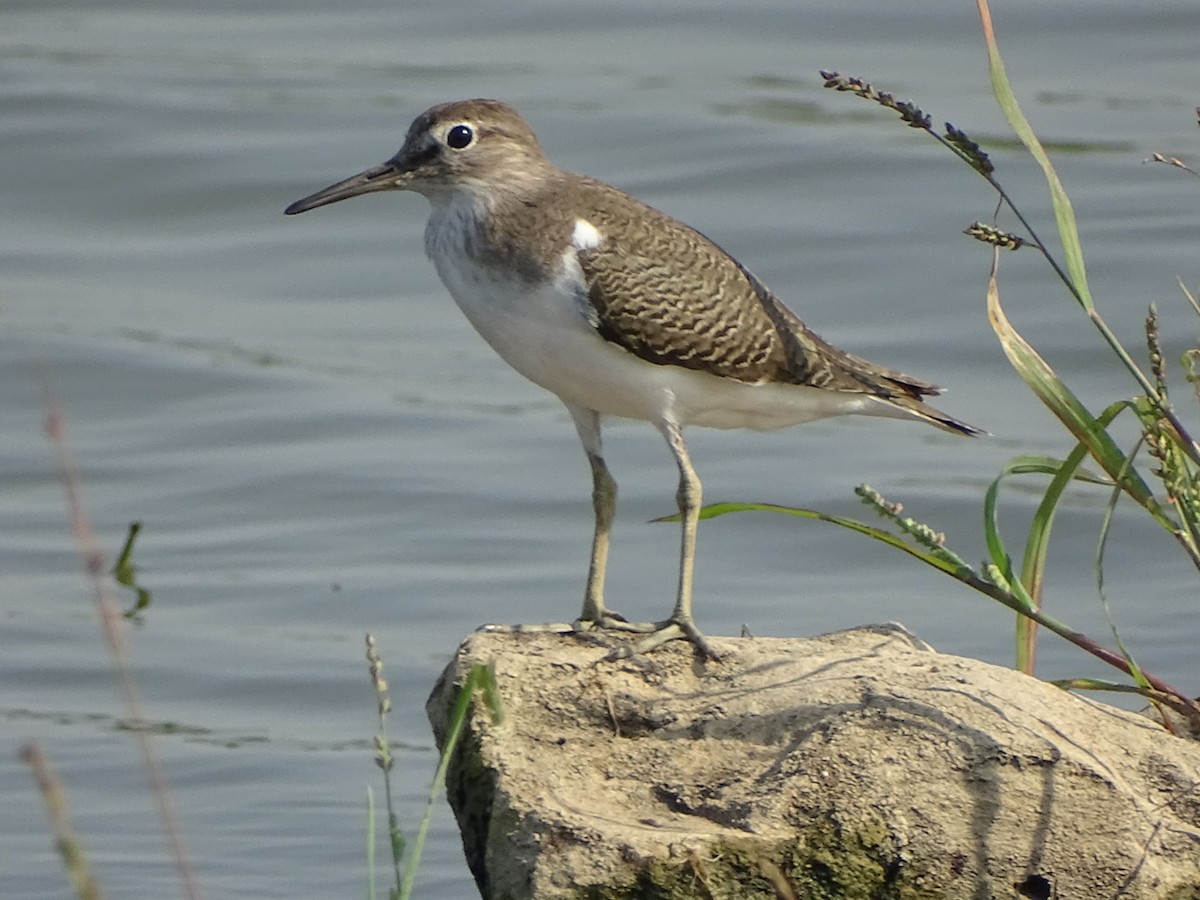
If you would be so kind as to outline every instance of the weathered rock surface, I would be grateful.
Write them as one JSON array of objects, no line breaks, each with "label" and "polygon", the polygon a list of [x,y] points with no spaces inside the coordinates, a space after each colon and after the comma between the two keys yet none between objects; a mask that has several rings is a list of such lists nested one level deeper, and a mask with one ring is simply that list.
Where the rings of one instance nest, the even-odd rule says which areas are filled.
[{"label": "weathered rock surface", "polygon": [[534,634],[475,634],[465,641],[426,705],[440,745],[458,684],[475,663],[493,665],[506,717],[496,726],[478,702],[446,783],[469,863],[486,900],[581,898],[1063,898],[1200,898],[1200,744],[1171,736],[1145,718],[1073,695],[1010,670],[936,652],[897,626],[878,626],[807,639],[714,639],[721,661],[700,662],[686,643],[674,642],[640,658],[605,662],[607,648],[582,637]]}]

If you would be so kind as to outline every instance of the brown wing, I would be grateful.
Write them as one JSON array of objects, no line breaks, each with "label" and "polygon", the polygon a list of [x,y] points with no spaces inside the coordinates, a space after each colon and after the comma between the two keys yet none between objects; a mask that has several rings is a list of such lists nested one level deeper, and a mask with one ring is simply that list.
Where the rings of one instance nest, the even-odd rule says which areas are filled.
[{"label": "brown wing", "polygon": [[588,297],[596,315],[597,329],[601,336],[653,363],[697,369],[747,382],[775,381],[786,360],[777,331],[736,270],[728,267],[701,268],[704,256],[693,253],[695,247],[664,245],[671,256],[635,254],[621,248],[603,247],[595,251],[580,253],[579,260],[588,284]]},{"label": "brown wing", "polygon": [[[600,335],[651,362],[703,370],[747,382],[777,382],[809,385],[830,390],[915,397],[938,392],[937,386],[875,365],[839,350],[816,335],[755,276],[707,237],[658,211],[640,204],[606,186],[595,182],[589,205],[604,240],[597,248],[578,253]],[[637,219],[619,213],[636,203]]]}]

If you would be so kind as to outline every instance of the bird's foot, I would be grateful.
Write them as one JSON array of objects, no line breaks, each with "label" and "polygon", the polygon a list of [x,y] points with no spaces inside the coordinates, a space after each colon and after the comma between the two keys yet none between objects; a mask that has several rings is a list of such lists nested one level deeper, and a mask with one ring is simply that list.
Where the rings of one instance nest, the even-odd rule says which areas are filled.
[{"label": "bird's foot", "polygon": [[655,631],[660,625],[653,623],[647,623],[631,622],[619,613],[605,610],[597,615],[585,618],[582,616],[574,621],[573,626],[575,630],[580,632],[601,631],[613,631],[644,634]]},{"label": "bird's foot", "polygon": [[478,627],[476,632],[509,634],[518,633],[548,633],[571,634],[597,633],[608,631],[641,634],[648,634],[661,627],[659,623],[644,623],[630,622],[617,612],[603,611],[593,618],[579,618],[570,623],[500,624],[485,624]]},{"label": "bird's foot", "polygon": [[578,619],[571,623],[508,624],[486,624],[478,627],[476,632],[510,634],[537,633],[577,634],[598,634],[604,632],[616,632],[642,636],[632,642],[614,648],[607,658],[611,660],[627,658],[648,652],[672,640],[681,639],[689,641],[701,656],[714,661],[722,658],[689,617],[676,617],[657,623],[630,622],[618,613],[605,611],[594,619]]},{"label": "bird's foot", "polygon": [[651,625],[645,636],[629,644],[616,649],[610,655],[610,659],[627,658],[634,655],[646,653],[672,640],[683,639],[688,640],[703,658],[715,661],[722,658],[699,630],[690,616],[684,617],[677,616],[662,622]]}]

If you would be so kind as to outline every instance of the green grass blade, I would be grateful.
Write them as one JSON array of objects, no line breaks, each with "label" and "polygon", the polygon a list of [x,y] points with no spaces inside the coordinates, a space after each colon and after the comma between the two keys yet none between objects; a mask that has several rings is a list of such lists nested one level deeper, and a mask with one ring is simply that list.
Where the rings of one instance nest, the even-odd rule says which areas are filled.
[{"label": "green grass blade", "polygon": [[[1078,474],[1078,469],[1087,454],[1087,448],[1082,444],[1077,444],[1068,457],[1057,466],[1031,521],[1022,561],[1021,581],[1037,609],[1041,610],[1046,559],[1053,522],[1064,490],[1073,478],[1086,480],[1087,476]],[[1035,667],[1038,624],[1028,617],[1018,617],[1016,627],[1017,669],[1032,675]]]},{"label": "green grass blade", "polygon": [[1053,476],[1033,516],[1022,561],[1022,579],[1035,603],[1040,607],[1046,556],[1054,518],[1066,487],[1073,480],[1089,481],[1093,483],[1112,485],[1112,480],[1078,472],[1079,468],[1087,454],[1087,447],[1078,443],[1065,460],[1061,461],[1053,471],[1045,470]]},{"label": "green grass blade", "polygon": [[132,559],[135,542],[143,527],[141,521],[132,521],[129,526],[125,542],[112,569],[112,573],[117,583],[135,593],[136,599],[134,606],[123,612],[124,617],[141,624],[141,613],[152,604],[152,592],[137,584],[137,568]]},{"label": "green grass blade", "polygon": [[1013,569],[1011,560],[999,531],[997,511],[997,500],[999,485],[1007,474],[1012,474],[1007,467],[991,483],[985,494],[984,507],[984,525],[985,541],[989,559],[1003,577],[1007,586],[1025,610],[1035,610],[1037,605],[1028,594]]},{"label": "green grass blade", "polygon": [[[1065,487],[1072,479],[1111,486],[1113,481],[1078,469],[1087,451],[1081,444],[1064,461],[1042,456],[1023,455],[1011,459],[990,485],[985,495],[984,512],[984,532],[990,560],[999,570],[1014,595],[1026,610],[1036,611],[1041,609],[1041,585],[1050,531],[1057,504]],[[1000,532],[997,509],[999,488],[1002,481],[1013,475],[1042,474],[1053,477],[1032,520],[1027,538],[1020,577],[1016,575]],[[1016,669],[1029,674],[1033,673],[1037,623],[1026,615],[1018,614],[1016,625]]]},{"label": "green grass blade", "polygon": [[499,696],[494,674],[488,666],[476,665],[471,670],[457,697],[449,719],[449,726],[437,770],[430,789],[424,813],[411,849],[398,896],[402,900],[409,900],[438,794],[444,784],[450,761],[461,737],[468,715],[470,704],[477,690],[481,690],[484,694],[494,723],[502,720],[503,712],[499,707]]},{"label": "green grass blade", "polygon": [[[921,560],[1018,613],[1023,612],[1025,606],[1002,584],[1003,576],[998,571],[996,581],[982,577],[960,560],[956,563],[948,558],[954,556],[947,550],[942,550],[943,556],[908,545],[898,536],[856,521],[811,510],[766,503],[717,503],[705,507],[700,514],[702,518],[713,518],[735,512],[763,511],[828,522],[871,537]],[[1127,672],[1131,672],[1129,663],[1123,656],[1101,645],[1057,619],[1039,610],[1028,612],[1039,624],[1108,664]],[[1200,722],[1200,704],[1188,699],[1184,693],[1149,673],[1140,673],[1154,689],[1171,698],[1172,708]],[[678,514],[653,520],[659,522],[678,520]],[[864,486],[858,492],[866,499]]]},{"label": "green grass blade", "polygon": [[[1138,685],[1147,689],[1151,687],[1144,674],[1123,642],[1112,611],[1105,586],[1104,567],[1104,555],[1120,492],[1114,488],[1103,517],[1094,562],[1094,566],[1097,588],[1103,612],[1114,638],[1118,650],[1128,664],[1130,674]],[[1129,457],[1131,465],[1133,456]]]},{"label": "green grass blade", "polygon": [[[1054,512],[1065,485],[1074,478],[1095,483],[1112,484],[1110,480],[1076,471],[1086,452],[1078,445],[1076,451],[1065,461],[1039,456],[1020,456],[1010,460],[990,485],[985,495],[984,520],[985,541],[992,564],[996,566],[1011,592],[1025,612],[1038,612],[1041,607],[1041,587],[1045,553]],[[1000,483],[1009,476],[1043,473],[1054,477],[1031,523],[1020,578],[1014,571],[1000,532],[997,509]],[[1033,675],[1037,622],[1017,609],[1016,630],[1016,669]]]},{"label": "green grass blade", "polygon": [[1173,532],[1175,526],[1164,513],[1139,474],[1126,464],[1126,457],[1105,430],[1037,352],[1016,330],[1007,319],[1000,302],[994,266],[988,283],[987,302],[989,320],[1009,361],[1020,377],[1114,480],[1119,480],[1124,472],[1123,490]]},{"label": "green grass blade", "polygon": [[[910,555],[947,574],[962,580],[963,571],[971,572],[970,568],[961,563],[908,543],[904,538],[882,529],[851,519],[804,508],[791,507],[767,503],[747,503],[728,502],[714,504],[704,507],[699,514],[702,519],[709,519],[735,512],[762,511],[827,522],[867,536]],[[654,521],[676,521],[678,516],[674,515]]]},{"label": "green grass blade", "polygon": [[[1009,461],[990,485],[985,495],[984,512],[984,532],[990,560],[1000,571],[1013,594],[1027,611],[1038,611],[1041,605],[1041,575],[1053,514],[1063,488],[1072,478],[1108,484],[1113,482],[1090,474],[1076,472],[1086,452],[1079,448],[1065,461],[1042,456],[1019,456]],[[1014,571],[1000,532],[997,509],[1000,482],[1012,475],[1044,474],[1052,476],[1052,482],[1031,524],[1020,578]],[[1025,615],[1018,614],[1016,625],[1016,669],[1029,674],[1033,673],[1037,623]]]},{"label": "green grass blade", "polygon": [[[1073,480],[1112,486],[1112,480],[1079,469],[1088,449],[1082,444],[1077,444],[1065,460],[1060,461],[1039,457],[1018,457],[1023,464],[1020,474],[1039,472],[1053,476],[1031,520],[1023,556],[1020,581],[1037,609],[1041,607],[1047,551],[1054,519],[1062,496],[1068,484]],[[1018,670],[1033,674],[1036,651],[1037,622],[1027,617],[1018,616],[1016,629]],[[1106,427],[1127,404],[1119,403],[1108,407],[1097,420]]]},{"label": "green grass blade", "polygon": [[[1042,169],[1050,192],[1060,239],[1066,259],[1066,276],[1048,252],[1045,257],[1063,279],[1094,325],[1145,393],[1179,432],[1186,435],[1187,431],[1166,402],[1096,310],[1087,282],[1084,259],[1075,216],[1071,202],[1050,161],[1049,157],[1020,108],[1007,76],[995,37],[988,0],[976,0],[986,43],[992,87],[998,103],[1016,134]],[[1189,438],[1183,446],[1194,462],[1200,463],[1200,450]]]},{"label": "green grass blade", "polygon": [[995,36],[987,0],[977,0],[987,50],[990,79],[998,104],[1019,138],[1043,170],[1051,195],[1061,243],[1063,247],[1070,284],[1077,299],[1087,312],[1093,311],[1094,306],[1087,283],[1085,265],[1073,208],[1044,148],[1020,108],[1008,78]]},{"label": "green grass blade", "polygon": [[[1080,469],[1084,457],[1088,455],[1087,447],[1079,443],[1053,472],[1045,471],[1053,475],[1032,520],[1022,564],[1022,578],[1035,602],[1040,603],[1046,556],[1053,520],[1063,493],[1070,481],[1079,481],[1111,487],[1115,481]],[[1116,416],[1128,406],[1124,401],[1110,405],[1098,418],[1098,423],[1106,428]]]},{"label": "green grass blade", "polygon": [[486,670],[486,677],[481,677],[479,686],[493,723],[498,725],[504,722],[505,716],[495,677],[494,667],[490,663]]}]

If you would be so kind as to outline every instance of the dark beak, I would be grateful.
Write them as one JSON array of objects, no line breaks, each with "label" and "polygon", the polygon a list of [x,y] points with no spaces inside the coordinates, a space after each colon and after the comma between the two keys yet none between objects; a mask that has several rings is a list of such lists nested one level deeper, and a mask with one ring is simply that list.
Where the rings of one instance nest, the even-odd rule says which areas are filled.
[{"label": "dark beak", "polygon": [[285,214],[293,215],[356,196],[373,192],[398,189],[403,189],[408,180],[407,173],[393,159],[328,187],[293,203],[285,210]]}]

